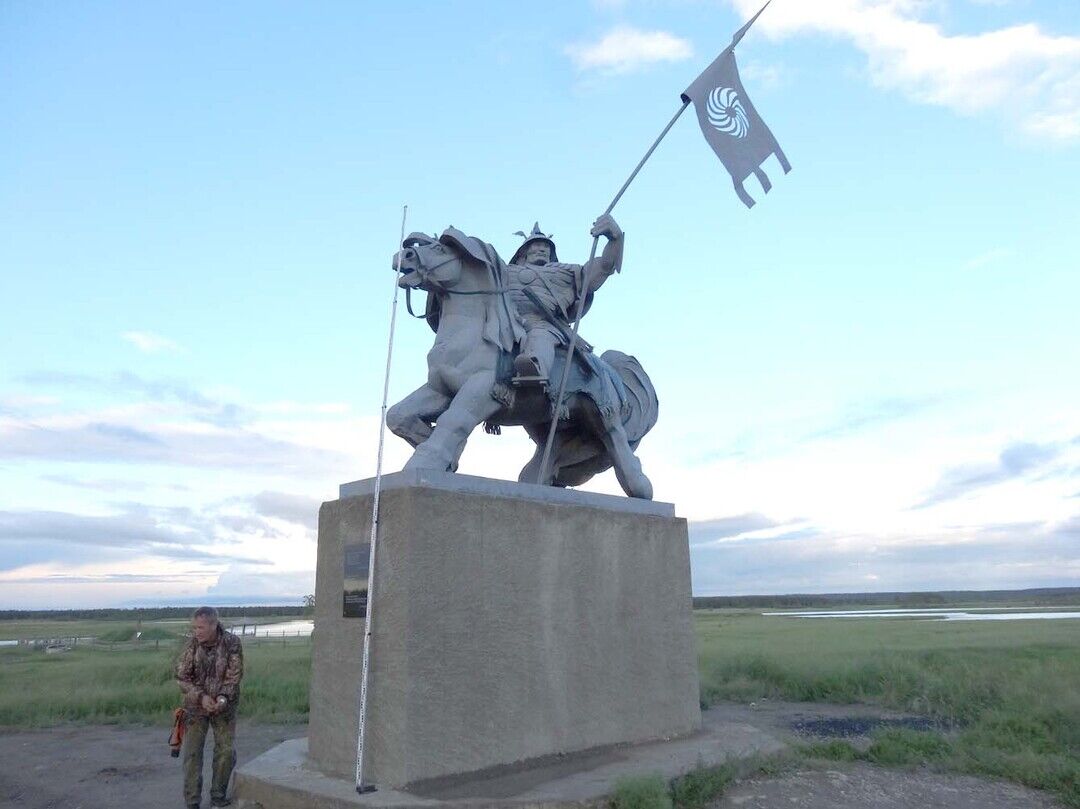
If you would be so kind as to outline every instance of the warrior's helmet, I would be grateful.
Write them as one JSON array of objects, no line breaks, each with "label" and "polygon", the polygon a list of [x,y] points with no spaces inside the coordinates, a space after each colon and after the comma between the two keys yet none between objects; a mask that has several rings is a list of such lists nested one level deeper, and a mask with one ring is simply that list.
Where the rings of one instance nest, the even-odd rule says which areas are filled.
[{"label": "warrior's helmet", "polygon": [[527,235],[522,231],[517,231],[514,235],[521,235],[525,240],[512,257],[510,264],[519,264],[523,262],[528,248],[530,244],[539,241],[546,243],[550,250],[550,262],[557,262],[556,248],[551,236],[540,231],[538,223],[535,223],[531,233]]}]

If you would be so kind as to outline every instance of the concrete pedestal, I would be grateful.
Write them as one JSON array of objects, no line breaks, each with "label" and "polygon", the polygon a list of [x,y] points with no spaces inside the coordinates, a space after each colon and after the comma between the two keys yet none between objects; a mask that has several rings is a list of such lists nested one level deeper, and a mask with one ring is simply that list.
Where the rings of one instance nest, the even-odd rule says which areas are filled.
[{"label": "concrete pedestal", "polygon": [[412,793],[382,787],[358,796],[351,780],[327,777],[309,767],[307,739],[291,739],[238,768],[236,779],[236,809],[562,809],[609,808],[609,797],[620,779],[655,773],[669,780],[699,769],[731,764],[755,757],[772,755],[785,749],[785,743],[761,729],[705,712],[702,731],[679,739],[599,749],[473,778],[433,786]]},{"label": "concrete pedestal", "polygon": [[[701,727],[692,617],[686,520],[676,518],[671,505],[450,474],[400,473],[384,477],[374,587],[374,619],[365,766],[368,777],[381,788],[400,788],[603,746],[687,735]],[[342,617],[343,547],[369,540],[373,482],[343,485],[341,499],[323,504],[320,513],[308,765],[335,778],[353,779],[364,620]]]}]

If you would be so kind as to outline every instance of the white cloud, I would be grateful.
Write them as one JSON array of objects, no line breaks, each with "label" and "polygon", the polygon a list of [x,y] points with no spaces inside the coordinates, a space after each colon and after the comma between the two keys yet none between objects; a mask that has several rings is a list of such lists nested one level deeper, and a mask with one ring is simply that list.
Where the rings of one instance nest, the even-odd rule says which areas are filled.
[{"label": "white cloud", "polygon": [[288,400],[284,400],[258,405],[257,408],[260,413],[269,413],[286,415],[303,414],[321,414],[336,415],[349,413],[352,408],[348,403],[340,402],[311,403]]},{"label": "white cloud", "polygon": [[962,268],[966,270],[972,270],[979,269],[985,266],[998,263],[1013,256],[1014,251],[1007,248],[994,248],[983,252],[975,256],[963,263]]},{"label": "white cloud", "polygon": [[783,82],[784,72],[780,66],[761,62],[749,61],[740,66],[740,74],[744,81],[747,81],[755,87],[776,88]]},{"label": "white cloud", "polygon": [[[879,576],[872,589],[908,589],[933,585],[1008,586],[1052,584],[1074,573],[1080,560],[1064,546],[1076,545],[1077,483],[1080,473],[1080,417],[1025,386],[976,402],[962,396],[911,394],[836,403],[761,422],[745,436],[694,419],[689,405],[672,403],[639,454],[660,500],[677,503],[678,514],[691,520],[695,586],[697,594],[864,589],[869,574]],[[106,378],[37,374],[24,384],[61,386],[65,394],[59,406],[46,400],[20,414],[0,414],[0,482],[5,488],[0,530],[0,571],[15,571],[0,586],[0,605],[100,605],[128,598],[163,604],[189,598],[225,603],[229,597],[297,596],[310,591],[318,503],[336,496],[337,483],[373,476],[378,452],[378,419],[332,402],[262,402],[238,393],[230,400],[217,399],[181,380],[163,381],[120,375]],[[521,429],[508,429],[499,437],[475,430],[462,457],[461,473],[513,480],[534,449]],[[411,451],[403,440],[386,435],[384,472],[400,470]],[[183,580],[135,580],[136,575],[167,576],[179,558],[198,574]],[[621,495],[610,470],[581,488]],[[979,552],[987,546],[1015,548],[981,569]],[[233,407],[249,415],[242,420],[212,417]],[[67,489],[23,485],[44,476]],[[119,558],[132,564],[121,570],[108,566]],[[1028,536],[1041,537],[1043,544],[1024,545]]]},{"label": "white cloud", "polygon": [[174,351],[179,350],[179,346],[175,341],[152,332],[142,331],[128,331],[121,334],[122,339],[130,343],[143,353],[158,353],[164,351]]},{"label": "white cloud", "polygon": [[314,591],[314,568],[294,570],[277,570],[273,571],[253,570],[242,566],[231,566],[220,574],[217,581],[207,589],[207,595],[211,597],[223,595],[232,597],[244,596],[252,599],[262,597],[277,603],[299,603],[303,595]]},{"label": "white cloud", "polygon": [[[1080,139],[1080,37],[1046,34],[1032,23],[972,34],[947,35],[938,25],[922,21],[916,17],[925,4],[908,0],[819,0],[813,3],[787,3],[771,7],[754,26],[777,37],[813,31],[846,37],[868,57],[871,76],[877,85],[898,90],[916,101],[950,108],[960,113],[997,115],[1007,126],[1048,140],[1067,141]],[[740,14],[748,18],[759,9],[759,0],[732,0]]]},{"label": "white cloud", "polygon": [[576,43],[568,45],[565,50],[580,70],[599,70],[610,73],[623,73],[641,69],[659,62],[679,62],[693,57],[693,46],[687,41],[665,31],[643,31],[627,26],[618,26],[607,33],[600,40],[590,43]]}]

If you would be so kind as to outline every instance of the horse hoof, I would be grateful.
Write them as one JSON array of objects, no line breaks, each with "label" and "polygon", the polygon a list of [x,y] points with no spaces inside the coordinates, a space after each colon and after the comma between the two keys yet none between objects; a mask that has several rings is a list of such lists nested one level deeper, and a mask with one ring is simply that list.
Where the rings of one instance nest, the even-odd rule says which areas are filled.
[{"label": "horse hoof", "polygon": [[641,474],[640,478],[634,481],[627,492],[628,496],[640,499],[649,500],[653,500],[653,487],[650,480],[645,476]]},{"label": "horse hoof", "polygon": [[452,464],[443,459],[438,458],[431,453],[425,453],[418,449],[404,466],[402,471],[416,471],[414,470],[443,472],[454,471]]}]

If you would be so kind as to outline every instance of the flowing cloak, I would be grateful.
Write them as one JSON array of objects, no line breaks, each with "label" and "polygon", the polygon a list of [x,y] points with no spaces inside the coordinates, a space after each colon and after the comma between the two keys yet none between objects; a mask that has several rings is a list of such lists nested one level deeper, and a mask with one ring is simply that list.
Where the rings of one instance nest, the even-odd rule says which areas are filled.
[{"label": "flowing cloak", "polygon": [[[493,294],[485,294],[485,319],[482,334],[484,340],[498,347],[511,359],[525,334],[518,315],[512,308],[505,295],[496,290],[506,290],[507,266],[492,246],[475,237],[468,236],[454,227],[446,229],[440,237],[440,242],[462,253],[464,257],[485,266],[488,273]],[[441,317],[441,295],[428,293],[424,317],[432,330],[437,333]]]}]

